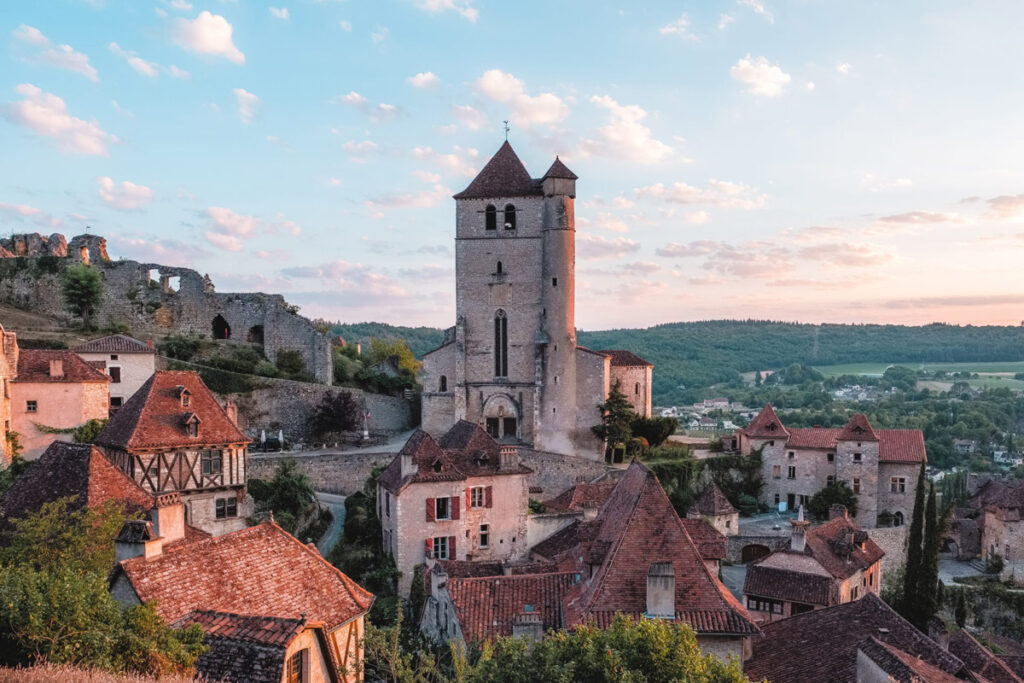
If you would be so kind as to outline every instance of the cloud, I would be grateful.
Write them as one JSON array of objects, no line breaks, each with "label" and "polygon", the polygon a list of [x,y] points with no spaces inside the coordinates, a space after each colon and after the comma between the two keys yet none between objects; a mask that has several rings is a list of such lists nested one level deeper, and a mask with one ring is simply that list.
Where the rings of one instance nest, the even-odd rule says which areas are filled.
[{"label": "cloud", "polygon": [[240,252],[243,248],[243,242],[236,236],[228,235],[208,231],[204,233],[205,238],[213,245],[222,249],[233,252]]},{"label": "cloud", "polygon": [[741,6],[748,6],[757,14],[764,16],[769,23],[774,23],[774,17],[767,9],[761,0],[737,0],[737,4]]},{"label": "cloud", "polygon": [[920,211],[912,211],[903,213],[890,215],[879,218],[879,222],[890,224],[915,224],[913,225],[940,223],[945,222],[965,222],[964,219],[956,214],[951,214],[938,212]]},{"label": "cloud", "polygon": [[654,250],[657,255],[666,258],[686,258],[710,255],[722,247],[725,243],[708,240],[699,240],[688,243],[668,243],[665,247]]},{"label": "cloud", "polygon": [[476,90],[483,96],[493,101],[509,106],[511,120],[516,124],[523,127],[529,127],[533,125],[552,125],[566,118],[569,113],[569,107],[557,96],[551,93],[544,93],[534,96],[528,95],[523,81],[510,74],[497,69],[492,69],[485,72],[475,83]]},{"label": "cloud", "polygon": [[702,224],[707,223],[710,219],[709,214],[703,210],[698,211],[685,214],[686,221],[693,224]]},{"label": "cloud", "polygon": [[454,11],[456,12],[471,22],[475,23],[478,18],[479,14],[478,10],[474,8],[472,0],[416,0],[416,4],[419,8],[433,13],[437,13],[447,11]]},{"label": "cloud", "polygon": [[576,243],[577,256],[584,260],[595,260],[621,258],[628,254],[638,251],[640,247],[640,243],[628,238],[621,238],[609,239],[602,236],[585,233],[577,233]]},{"label": "cloud", "polygon": [[338,187],[342,185],[343,181],[336,177],[330,177],[327,182],[329,186],[334,187]]},{"label": "cloud", "polygon": [[28,128],[37,134],[50,138],[63,152],[90,155],[107,155],[107,145],[119,141],[116,137],[104,131],[96,121],[88,122],[70,115],[64,101],[59,97],[30,84],[20,84],[15,89],[17,93],[25,97],[22,101],[10,103],[3,107],[4,116],[11,122]]},{"label": "cloud", "polygon": [[663,35],[677,35],[684,38],[691,39],[697,38],[690,30],[690,21],[685,11],[678,19],[663,26],[659,29],[659,33]]},{"label": "cloud", "polygon": [[913,186],[913,180],[906,178],[897,178],[890,180],[879,178],[870,173],[863,173],[860,183],[860,186],[871,191],[878,191],[897,188],[908,187]]},{"label": "cloud", "polygon": [[451,110],[453,117],[469,130],[478,131],[486,124],[486,118],[483,113],[468,105],[452,105]]},{"label": "cloud", "polygon": [[350,160],[359,163],[365,163],[368,159],[370,154],[374,153],[379,146],[371,140],[365,140],[358,142],[350,140],[343,144],[342,148],[349,156]]},{"label": "cloud", "polygon": [[189,79],[191,76],[189,72],[181,69],[173,64],[169,66],[168,71],[172,77],[180,79]]},{"label": "cloud", "polygon": [[236,96],[239,116],[243,123],[250,123],[257,114],[261,105],[261,101],[259,97],[241,88],[235,88],[233,91]]},{"label": "cloud", "polygon": [[839,63],[835,68],[838,73],[845,75],[849,74],[852,68],[850,64],[845,62],[843,63]]},{"label": "cloud", "polygon": [[409,193],[398,193],[383,195],[367,200],[363,203],[370,211],[373,218],[383,218],[385,209],[426,208],[436,206],[450,197],[453,191],[440,184],[436,184],[429,190],[425,190]]},{"label": "cloud", "polygon": [[892,254],[884,252],[879,247],[869,244],[829,243],[802,248],[796,254],[802,259],[809,260],[820,263],[826,263],[833,267],[865,267],[882,265],[893,260]]},{"label": "cloud", "polygon": [[355,91],[351,91],[347,94],[333,98],[332,102],[353,108],[365,114],[372,120],[376,122],[384,122],[392,120],[398,116],[398,109],[394,105],[382,103],[374,106],[367,98]]},{"label": "cloud", "polygon": [[63,226],[63,222],[42,209],[28,205],[20,204],[12,204],[0,202],[0,213],[6,214],[21,219],[27,219],[38,225],[53,228],[58,228]]},{"label": "cloud", "polygon": [[173,41],[182,48],[199,54],[225,58],[236,64],[245,64],[245,56],[233,43],[233,26],[222,16],[203,11],[192,21],[182,18],[175,19],[172,34]]},{"label": "cloud", "polygon": [[282,269],[281,274],[287,277],[314,279],[320,281],[325,281],[334,288],[342,291],[385,296],[405,296],[406,292],[402,285],[385,275],[373,272],[366,266],[338,260],[314,266],[301,266]]},{"label": "cloud", "polygon": [[290,16],[289,10],[286,8],[280,8],[270,7],[269,10],[270,15],[274,18],[286,21],[289,20]]},{"label": "cloud", "polygon": [[212,227],[221,232],[243,236],[250,236],[254,235],[259,221],[255,216],[239,214],[227,207],[209,207],[205,212],[206,216],[210,219]]},{"label": "cloud", "polygon": [[997,294],[995,295],[958,295],[897,299],[879,302],[864,302],[854,305],[854,307],[882,307],[890,309],[911,309],[955,307],[1000,306],[1017,306],[1024,303],[1024,294]]},{"label": "cloud", "polygon": [[751,58],[749,53],[745,58],[741,58],[730,70],[730,74],[733,79],[746,85],[748,93],[770,97],[776,97],[783,93],[792,79],[790,75],[784,72],[779,66],[770,64],[765,57]]},{"label": "cloud", "polygon": [[386,27],[378,26],[375,30],[370,33],[370,37],[373,43],[378,45],[384,42],[389,35],[389,29]]},{"label": "cloud", "polygon": [[18,41],[42,49],[33,57],[38,61],[49,66],[74,72],[82,75],[94,82],[99,82],[98,72],[90,63],[87,55],[76,51],[68,44],[54,45],[38,28],[22,24],[12,32],[12,36]]},{"label": "cloud", "polygon": [[108,177],[100,177],[98,181],[100,198],[110,207],[123,211],[133,211],[142,209],[150,203],[153,197],[153,192],[151,188],[123,180],[119,185]]},{"label": "cloud", "polygon": [[670,187],[660,183],[634,189],[637,198],[650,198],[683,205],[709,205],[748,210],[763,207],[768,195],[760,194],[755,189],[743,184],[710,179],[706,189],[701,189],[683,182],[675,182]]},{"label": "cloud", "polygon": [[339,21],[339,26],[343,32],[352,32],[352,25],[350,21],[344,20]]},{"label": "cloud", "polygon": [[297,236],[301,235],[303,231],[302,227],[292,220],[287,219],[283,213],[277,213],[277,220],[268,224],[265,231],[269,234],[276,235],[285,232],[293,236]]},{"label": "cloud", "polygon": [[723,30],[727,28],[727,26],[735,21],[735,17],[731,15],[726,13],[721,13],[718,21],[717,27],[719,30]]},{"label": "cloud", "polygon": [[133,52],[123,50],[116,42],[110,42],[109,47],[111,52],[126,60],[130,67],[138,73],[151,78],[157,77],[159,73],[157,63],[147,61],[139,57]]},{"label": "cloud", "polygon": [[1007,195],[995,197],[987,200],[986,201],[994,218],[1005,219],[1014,218],[1020,215],[1024,210],[1024,193],[1017,195]]},{"label": "cloud", "polygon": [[438,152],[429,147],[417,147],[413,149],[414,157],[434,163],[448,172],[471,177],[476,175],[477,169],[472,161],[479,157],[479,152],[474,148],[463,148],[459,146],[454,146],[452,152],[446,154]]},{"label": "cloud", "polygon": [[671,147],[652,137],[651,130],[641,122],[649,115],[645,110],[636,105],[621,105],[609,96],[595,96],[590,98],[590,102],[609,111],[609,123],[596,129],[594,138],[583,140],[578,151],[584,156],[595,155],[604,156],[636,163],[647,164],[656,163],[668,157],[673,151]]},{"label": "cloud", "polygon": [[130,258],[143,262],[153,262],[175,266],[193,266],[197,260],[209,257],[212,253],[193,242],[185,242],[160,238],[151,235],[128,237],[116,235],[111,235],[107,240],[117,245],[117,251]]},{"label": "cloud", "polygon": [[439,183],[441,179],[441,175],[420,170],[413,170],[413,175],[422,181],[434,184]]},{"label": "cloud", "polygon": [[193,5],[185,0],[171,0],[169,1],[165,0],[165,4],[175,10],[182,11],[189,11],[193,9]]},{"label": "cloud", "polygon": [[415,88],[426,89],[437,87],[440,83],[439,77],[433,73],[428,71],[419,73],[407,79],[407,82]]}]

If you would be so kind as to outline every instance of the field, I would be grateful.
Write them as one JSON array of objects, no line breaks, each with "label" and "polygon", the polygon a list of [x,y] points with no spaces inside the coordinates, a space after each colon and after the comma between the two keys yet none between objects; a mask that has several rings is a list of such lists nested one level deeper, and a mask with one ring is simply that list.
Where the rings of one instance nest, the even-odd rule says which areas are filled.
[{"label": "field", "polygon": [[[1013,378],[1016,373],[1024,372],[1024,361],[1009,361],[1003,362],[925,363],[896,363],[915,370],[924,370],[928,372],[942,371],[948,373],[962,372],[977,373],[980,377],[966,381],[972,386],[982,388],[1006,388],[1016,391],[1024,391],[1024,382]],[[842,375],[852,375],[881,376],[890,363],[853,363],[835,365],[815,366],[815,370],[827,377],[834,377]],[[951,382],[936,382],[928,381],[919,383],[919,387],[925,387],[935,390],[947,390]]]}]

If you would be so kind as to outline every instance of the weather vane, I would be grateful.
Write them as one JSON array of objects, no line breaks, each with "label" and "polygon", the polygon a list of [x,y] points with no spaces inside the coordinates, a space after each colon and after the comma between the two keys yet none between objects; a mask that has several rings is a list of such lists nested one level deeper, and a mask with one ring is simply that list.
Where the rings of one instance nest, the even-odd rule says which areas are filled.
[{"label": "weather vane", "polygon": [[509,125],[509,120],[504,120],[503,122],[504,124],[505,140],[508,141],[508,137],[510,129]]}]

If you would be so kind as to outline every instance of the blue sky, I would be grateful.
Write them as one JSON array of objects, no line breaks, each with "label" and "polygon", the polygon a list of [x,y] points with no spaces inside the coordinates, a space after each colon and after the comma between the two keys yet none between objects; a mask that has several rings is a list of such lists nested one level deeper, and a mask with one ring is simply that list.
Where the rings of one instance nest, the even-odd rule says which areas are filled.
[{"label": "blue sky", "polygon": [[529,170],[539,176],[558,153],[578,175],[577,325],[585,329],[728,317],[845,322],[932,322],[1017,324],[1024,316],[1020,262],[1024,251],[1024,72],[1018,67],[1024,4],[1012,2],[840,2],[807,0],[633,3],[454,0],[225,1],[217,0],[54,0],[0,5],[0,141],[0,230],[81,233],[86,226],[107,237],[111,255],[192,267],[212,275],[220,291],[280,291],[310,316],[445,326],[453,320],[453,194],[464,188],[504,139],[502,120],[511,120],[510,139]]}]

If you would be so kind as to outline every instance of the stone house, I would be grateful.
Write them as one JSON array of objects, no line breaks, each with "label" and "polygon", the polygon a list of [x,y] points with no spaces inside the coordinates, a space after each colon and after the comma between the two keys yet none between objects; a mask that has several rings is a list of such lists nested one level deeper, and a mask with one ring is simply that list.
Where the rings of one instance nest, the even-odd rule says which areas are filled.
[{"label": "stone house", "polygon": [[117,410],[133,395],[137,392],[156,370],[156,354],[151,340],[145,343],[124,334],[109,335],[74,347],[72,350],[85,360],[96,367],[102,368],[110,378],[110,410]]},{"label": "stone house", "polygon": [[715,484],[711,484],[701,494],[687,512],[687,518],[694,519],[706,519],[722,536],[730,536],[738,534],[739,524],[739,513]]},{"label": "stone house", "polygon": [[527,554],[528,476],[532,471],[520,463],[515,445],[500,444],[478,425],[460,420],[437,441],[423,430],[417,430],[378,479],[378,514],[382,524],[382,548],[393,557],[402,575],[399,585],[401,595],[408,595],[416,565],[437,560],[501,560],[521,558]]},{"label": "stone house", "polygon": [[981,555],[986,561],[994,555],[1002,556],[1004,563],[1004,574],[1024,577],[1024,485],[1008,488],[998,497],[986,506],[983,511],[983,522],[981,532]]},{"label": "stone house", "polygon": [[597,406],[604,402],[613,383],[619,380],[633,403],[650,416],[650,364],[616,365],[610,352],[596,352],[578,345],[575,323],[575,175],[557,158],[542,178],[533,180],[507,140],[464,191],[456,194],[455,281],[456,320],[441,346],[423,356],[422,425],[436,439],[460,420],[480,423],[494,438],[546,452],[602,459],[605,446],[590,431],[602,419]]},{"label": "stone house", "polygon": [[11,462],[12,454],[10,445],[6,435],[12,430],[11,383],[16,376],[19,350],[15,333],[6,331],[0,324],[0,466],[5,466]]},{"label": "stone house", "polygon": [[981,643],[965,629],[961,629],[949,638],[948,645],[949,652],[962,660],[970,671],[985,680],[997,683],[1022,683],[1023,680],[1007,662],[998,657],[987,647]]},{"label": "stone house", "polygon": [[790,549],[773,553],[748,566],[743,589],[744,601],[748,611],[761,623],[768,623],[809,611],[861,599],[867,594],[880,594],[882,549],[864,532],[850,522],[840,505],[834,517],[827,523],[811,528],[801,513],[798,519],[792,520],[792,536]]},{"label": "stone house", "polygon": [[242,680],[256,683],[327,682],[362,681],[364,618],[373,601],[373,596],[321,557],[314,546],[304,544],[280,528],[271,518],[258,525],[168,550],[165,544],[174,540],[184,516],[180,502],[159,522],[129,521],[116,539],[116,564],[110,578],[111,593],[123,605],[154,604],[158,614],[175,628],[197,623],[204,627],[204,643],[210,649],[196,660],[196,673],[212,680]]},{"label": "stone house", "polygon": [[632,408],[639,416],[648,418],[652,417],[652,406],[651,402],[653,365],[629,350],[602,350],[597,352],[606,355],[610,358],[610,365],[612,376],[612,385],[618,382],[621,391],[629,401]]},{"label": "stone house", "polygon": [[17,356],[17,376],[9,382],[11,406],[11,431],[18,432],[25,459],[35,459],[55,440],[71,440],[70,431],[91,419],[106,419],[109,414],[108,377],[100,370],[87,363],[70,350],[49,350],[21,349]]},{"label": "stone house", "polygon": [[857,523],[863,528],[876,528],[879,516],[898,527],[911,518],[920,465],[927,460],[923,432],[915,429],[874,429],[863,414],[854,415],[844,428],[786,428],[769,403],[748,426],[736,432],[732,446],[745,455],[761,448],[763,467],[762,503],[776,508],[783,504],[790,510],[806,505],[812,496],[832,481],[845,481],[858,497]]},{"label": "stone house", "polygon": [[246,493],[246,473],[249,439],[237,428],[235,407],[230,401],[223,407],[195,371],[158,371],[112,417],[95,442],[117,466],[150,493],[179,492],[185,504],[186,521],[214,535],[218,535],[244,528],[246,517],[252,513],[252,500]]},{"label": "stone house", "polygon": [[[477,642],[502,635],[522,635],[538,639],[549,629],[574,627],[592,620],[603,628],[618,612],[632,619],[659,618],[687,623],[696,631],[698,644],[705,653],[743,658],[749,653],[751,638],[759,632],[752,618],[705,564],[688,532],[654,474],[645,466],[634,460],[592,521],[574,523],[530,550],[535,564],[499,575],[448,577],[442,563],[431,570],[430,590],[421,625],[426,634],[439,641],[457,638]],[[690,520],[708,527],[703,520]]]}]

